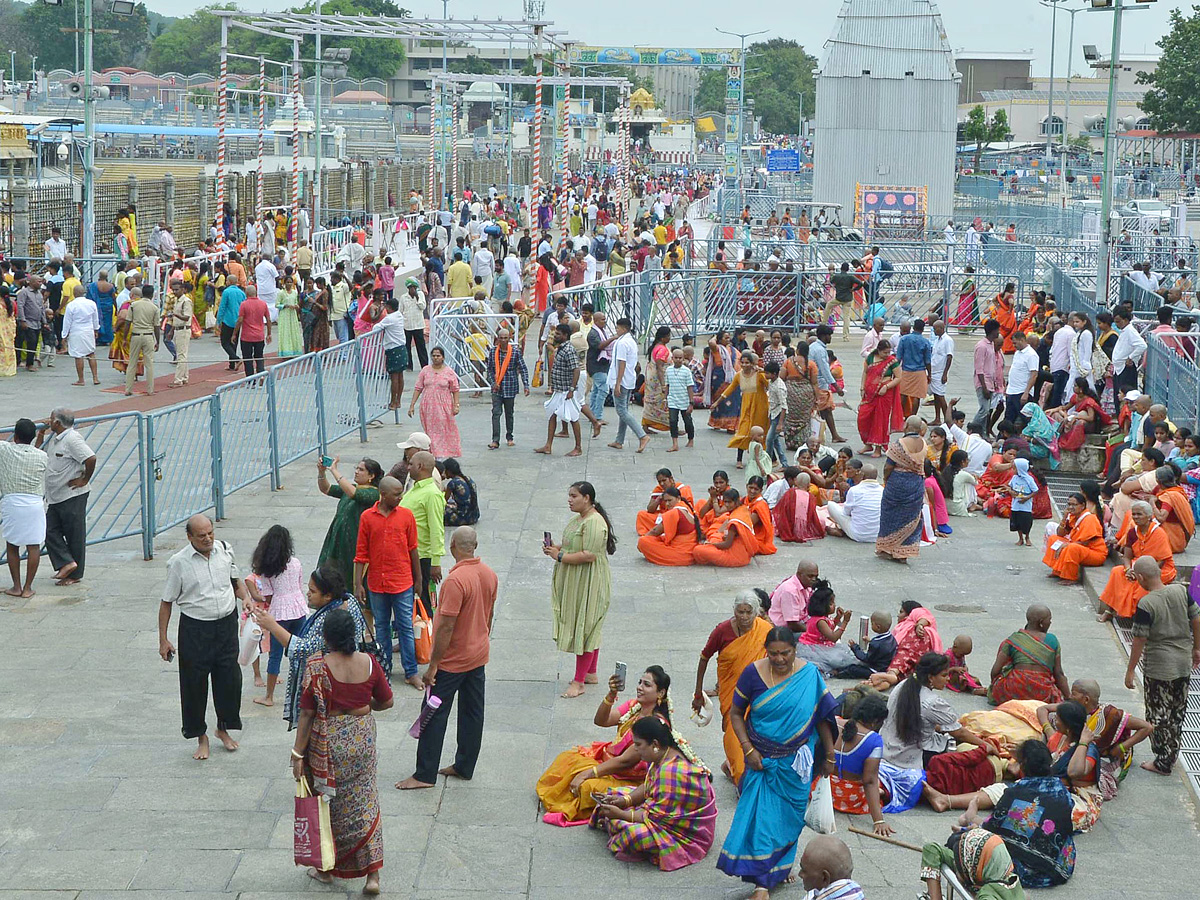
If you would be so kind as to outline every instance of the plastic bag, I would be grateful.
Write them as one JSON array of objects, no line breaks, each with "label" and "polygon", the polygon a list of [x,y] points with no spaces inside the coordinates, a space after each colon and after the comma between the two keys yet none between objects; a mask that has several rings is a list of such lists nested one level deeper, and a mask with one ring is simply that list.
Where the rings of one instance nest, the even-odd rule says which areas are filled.
[{"label": "plastic bag", "polygon": [[822,776],[813,785],[805,815],[805,823],[808,827],[821,834],[831,834],[836,832],[836,827],[830,782],[828,777]]},{"label": "plastic bag", "polygon": [[238,662],[240,666],[246,666],[252,664],[258,657],[260,653],[260,642],[264,631],[257,623],[248,618],[243,623],[239,643]]}]

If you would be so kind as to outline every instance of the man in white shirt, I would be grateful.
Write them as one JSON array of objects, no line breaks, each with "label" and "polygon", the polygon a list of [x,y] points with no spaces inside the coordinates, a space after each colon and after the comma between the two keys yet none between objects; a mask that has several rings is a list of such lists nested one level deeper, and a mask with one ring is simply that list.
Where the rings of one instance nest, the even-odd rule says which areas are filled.
[{"label": "man in white shirt", "polygon": [[945,322],[939,319],[931,326],[933,330],[930,389],[934,399],[935,414],[932,425],[939,425],[943,421],[950,422],[950,413],[946,399],[946,384],[954,355],[954,341],[946,331]]},{"label": "man in white shirt", "polygon": [[67,253],[67,247],[65,243],[61,238],[61,229],[54,226],[51,230],[51,237],[44,242],[44,261],[57,260],[61,262]]},{"label": "man in white shirt", "polygon": [[483,289],[487,295],[491,295],[495,266],[495,258],[493,252],[488,249],[486,244],[481,244],[479,248],[473,255],[470,263],[473,276],[481,277],[483,281]]},{"label": "man in white shirt", "polygon": [[1029,338],[1024,332],[1016,331],[1012,337],[1016,351],[1012,358],[1005,390],[1005,420],[1011,423],[1016,422],[1022,407],[1029,401],[1039,367],[1039,360],[1036,350],[1029,345]]},{"label": "man in white shirt", "polygon": [[617,434],[614,441],[607,446],[622,450],[627,428],[639,439],[638,453],[643,452],[650,441],[650,436],[645,432],[640,423],[629,411],[631,394],[636,385],[636,366],[638,362],[638,345],[631,332],[632,324],[629,318],[622,317],[616,321],[617,339],[612,346],[612,360],[609,370],[608,383],[613,395],[615,409],[619,420]]},{"label": "man in white shirt", "polygon": [[981,239],[973,224],[968,225],[965,236],[966,264],[978,267],[979,264],[981,245]]},{"label": "man in white shirt", "polygon": [[585,244],[581,250],[584,254],[584,271],[583,284],[590,284],[597,280],[597,260],[592,254],[589,247]]},{"label": "man in white shirt", "polygon": [[400,308],[399,300],[391,295],[384,297],[384,304],[387,312],[376,327],[382,331],[382,340],[385,353],[385,368],[388,373],[391,387],[389,409],[400,409],[404,385],[404,370],[409,367],[408,342],[405,313]]},{"label": "man in white shirt", "polygon": [[860,352],[861,357],[865,359],[875,350],[880,342],[884,338],[883,332],[886,324],[884,317],[876,317],[871,328],[865,334]]},{"label": "man in white shirt", "polygon": [[277,284],[279,273],[273,262],[267,258],[263,258],[255,267],[255,279],[258,296],[267,305],[269,313],[274,311],[278,289]]},{"label": "man in white shirt", "polygon": [[956,232],[953,221],[949,220],[943,232],[945,242],[948,248],[957,242]]},{"label": "man in white shirt", "polygon": [[1047,408],[1054,408],[1063,404],[1068,384],[1071,361],[1071,346],[1076,334],[1073,328],[1066,327],[1062,319],[1056,316],[1049,319],[1048,326],[1054,331],[1050,354],[1050,369],[1053,385]]},{"label": "man in white shirt", "polygon": [[1114,405],[1119,413],[1120,397],[1137,387],[1138,367],[1147,349],[1147,343],[1132,323],[1132,313],[1128,306],[1120,306],[1113,312],[1113,324],[1120,334],[1114,347],[1112,360],[1114,387]]},{"label": "man in white shirt", "polygon": [[508,276],[510,284],[510,296],[518,295],[522,292],[524,286],[523,282],[521,262],[516,253],[510,253],[505,258],[503,263],[505,272]]},{"label": "man in white shirt", "polygon": [[260,228],[254,216],[249,216],[245,224],[244,230],[245,234],[245,246],[247,255],[253,254],[258,251],[260,235]]},{"label": "man in white shirt", "polygon": [[173,234],[173,226],[167,222],[163,227],[160,237],[160,250],[161,256],[165,259],[171,259],[175,257],[178,251],[178,246]]},{"label": "man in white shirt", "polygon": [[873,543],[878,537],[880,515],[884,487],[877,481],[878,471],[873,464],[864,464],[861,470],[848,472],[847,478],[852,484],[848,491],[844,503],[829,502],[825,507],[836,526],[827,530],[831,535],[848,537],[855,542]]},{"label": "man in white shirt", "polygon": [[159,654],[165,662],[171,663],[177,651],[167,636],[172,610],[178,608],[180,615],[178,642],[180,690],[184,738],[198,740],[194,759],[203,760],[209,757],[206,715],[211,675],[213,705],[217,716],[216,736],[228,751],[238,750],[238,744],[227,732],[242,729],[240,714],[242,675],[238,660],[238,621],[240,609],[249,607],[250,599],[229,544],[214,539],[212,520],[201,514],[188,519],[186,529],[189,545],[171,557],[158,614]]}]

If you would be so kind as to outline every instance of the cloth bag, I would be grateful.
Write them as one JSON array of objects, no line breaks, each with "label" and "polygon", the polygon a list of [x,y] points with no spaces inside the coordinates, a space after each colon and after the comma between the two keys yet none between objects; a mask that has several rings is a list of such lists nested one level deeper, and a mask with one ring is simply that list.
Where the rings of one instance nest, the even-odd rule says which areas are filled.
[{"label": "cloth bag", "polygon": [[807,808],[805,814],[805,824],[816,832],[823,834],[831,834],[836,832],[836,826],[830,781],[828,777],[822,776],[816,782],[812,788]]},{"label": "cloth bag", "polygon": [[324,796],[313,796],[305,776],[297,781],[294,814],[294,858],[296,866],[312,866],[318,871],[325,872],[333,868],[336,861],[336,853],[333,840],[328,801]]},{"label": "cloth bag", "polygon": [[539,358],[535,364],[534,370],[531,381],[531,386],[534,388],[540,388],[543,384],[543,361]]},{"label": "cloth bag", "polygon": [[420,597],[414,595],[413,625],[417,660],[419,664],[428,664],[431,658],[433,646],[433,627],[432,620],[426,611]]}]

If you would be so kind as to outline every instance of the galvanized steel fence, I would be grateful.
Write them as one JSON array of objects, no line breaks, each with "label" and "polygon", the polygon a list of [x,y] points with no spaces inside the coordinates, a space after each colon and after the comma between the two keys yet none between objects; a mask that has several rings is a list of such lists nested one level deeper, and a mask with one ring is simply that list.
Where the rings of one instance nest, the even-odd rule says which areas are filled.
[{"label": "galvanized steel fence", "polygon": [[197,514],[214,509],[217,519],[225,516],[225,500],[230,494],[267,477],[273,491],[282,485],[282,467],[314,452],[325,454],[330,444],[356,431],[365,443],[368,423],[387,413],[390,393],[381,332],[375,331],[343,345],[283,362],[257,375],[220,387],[210,396],[147,413],[133,412],[78,419],[75,428],[98,456],[92,480],[87,517],[88,545],[140,535],[145,559],[153,557],[153,538]]}]

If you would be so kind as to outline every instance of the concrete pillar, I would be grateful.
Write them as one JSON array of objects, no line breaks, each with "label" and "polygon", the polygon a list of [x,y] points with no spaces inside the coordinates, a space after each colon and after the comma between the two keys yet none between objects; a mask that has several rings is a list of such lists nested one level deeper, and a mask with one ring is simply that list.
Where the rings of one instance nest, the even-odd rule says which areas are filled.
[{"label": "concrete pillar", "polygon": [[12,194],[13,237],[13,246],[16,256],[24,256],[31,253],[31,227],[28,182],[22,178],[10,183]]},{"label": "concrete pillar", "polygon": [[202,238],[207,238],[214,218],[210,211],[210,204],[209,197],[211,188],[209,177],[205,174],[199,174],[199,217],[201,224],[201,230]]},{"label": "concrete pillar", "polygon": [[128,176],[128,187],[127,192],[128,198],[128,202],[136,205],[138,201],[138,184],[136,175],[132,174]]},{"label": "concrete pillar", "polygon": [[343,200],[344,208],[348,210],[352,208],[352,199],[353,169],[350,164],[344,165],[341,173],[343,180]]},{"label": "concrete pillar", "polygon": [[164,217],[167,223],[173,226],[175,223],[175,184],[173,174],[169,172],[164,173]]},{"label": "concrete pillar", "polygon": [[[364,186],[364,209],[369,216],[375,212],[375,206],[373,194],[375,181],[374,168],[372,165],[368,164],[362,167]],[[386,185],[386,172],[384,179]]]}]

